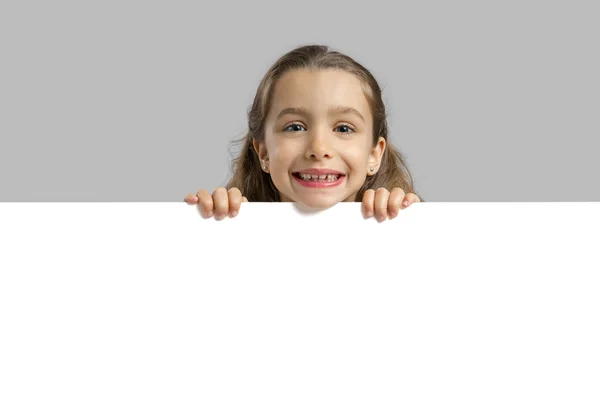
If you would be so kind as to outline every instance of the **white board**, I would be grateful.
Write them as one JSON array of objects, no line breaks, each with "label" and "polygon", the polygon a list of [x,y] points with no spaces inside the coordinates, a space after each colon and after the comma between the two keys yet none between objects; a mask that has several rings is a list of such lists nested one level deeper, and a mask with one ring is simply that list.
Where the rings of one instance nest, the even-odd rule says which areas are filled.
[{"label": "white board", "polygon": [[600,397],[600,260],[599,249],[600,203],[415,203],[392,221],[363,220],[358,203],[343,203],[318,214],[305,214],[291,203],[244,203],[237,218],[220,221],[202,219],[195,208],[182,203],[1,203],[0,212],[0,399],[311,399],[596,399]]}]

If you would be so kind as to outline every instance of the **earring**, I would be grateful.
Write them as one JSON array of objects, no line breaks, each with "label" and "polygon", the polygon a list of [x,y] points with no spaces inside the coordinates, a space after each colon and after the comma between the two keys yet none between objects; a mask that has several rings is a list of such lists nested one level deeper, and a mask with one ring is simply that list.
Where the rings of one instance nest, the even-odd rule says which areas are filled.
[{"label": "earring", "polygon": [[370,170],[370,172],[373,172],[374,171],[374,167],[371,167]]},{"label": "earring", "polygon": [[262,162],[262,167],[265,172],[267,172],[267,168],[266,163],[263,159]]}]

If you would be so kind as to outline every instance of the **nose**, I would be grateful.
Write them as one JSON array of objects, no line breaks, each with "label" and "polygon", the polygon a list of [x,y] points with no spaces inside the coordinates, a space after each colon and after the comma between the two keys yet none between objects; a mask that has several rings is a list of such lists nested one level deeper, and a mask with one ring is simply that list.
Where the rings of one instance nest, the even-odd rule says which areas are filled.
[{"label": "nose", "polygon": [[309,142],[307,146],[306,157],[315,159],[320,160],[324,158],[332,158],[332,149],[330,143],[328,139],[326,130],[322,129],[314,129],[310,135],[307,135]]}]

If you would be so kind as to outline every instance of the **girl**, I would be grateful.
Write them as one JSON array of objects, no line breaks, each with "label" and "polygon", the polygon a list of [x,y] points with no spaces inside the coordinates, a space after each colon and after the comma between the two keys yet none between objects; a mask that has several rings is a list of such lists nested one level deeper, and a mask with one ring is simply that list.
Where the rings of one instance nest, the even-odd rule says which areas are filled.
[{"label": "girl", "polygon": [[206,189],[186,196],[184,200],[191,205],[198,204],[204,218],[224,219],[227,215],[234,217],[238,214],[241,202],[298,202],[312,209],[326,209],[340,202],[362,202],[363,213],[367,218],[375,216],[378,221],[396,217],[400,209],[422,200],[414,192],[412,177],[400,152],[389,143],[385,109],[379,85],[368,70],[348,56],[319,45],[309,45],[296,48],[281,57],[269,70],[260,83],[252,106],[248,113],[248,133],[243,139],[243,148],[240,155],[233,160],[233,175],[226,187],[216,188],[211,195]]}]

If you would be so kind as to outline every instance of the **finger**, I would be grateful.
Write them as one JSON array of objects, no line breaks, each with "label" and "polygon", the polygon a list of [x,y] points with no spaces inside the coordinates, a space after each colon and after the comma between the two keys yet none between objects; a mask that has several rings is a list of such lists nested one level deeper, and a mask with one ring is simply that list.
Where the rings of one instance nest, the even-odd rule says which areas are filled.
[{"label": "finger", "polygon": [[405,208],[416,202],[421,202],[420,198],[415,194],[413,193],[409,193],[405,195],[404,200],[402,203],[402,207]]},{"label": "finger", "polygon": [[219,220],[223,219],[227,216],[229,208],[229,200],[227,190],[223,187],[219,187],[214,190],[212,195],[214,204],[214,211],[215,219]]},{"label": "finger", "polygon": [[405,197],[405,192],[401,188],[397,187],[392,190],[392,191],[389,197],[388,204],[388,214],[391,219],[395,218],[398,215],[400,208],[402,202]]},{"label": "finger", "polygon": [[365,192],[362,199],[362,205],[364,216],[367,218],[373,217],[374,213],[374,202],[375,192],[373,189],[369,189],[365,191]]},{"label": "finger", "polygon": [[244,196],[242,198],[242,202],[249,202],[247,198]]},{"label": "finger", "polygon": [[381,222],[387,218],[387,209],[389,196],[390,194],[388,190],[384,188],[379,188],[375,193],[375,202],[374,200],[375,215],[376,219]]},{"label": "finger", "polygon": [[208,218],[212,217],[213,211],[214,206],[212,197],[208,191],[204,190],[201,190],[196,193],[196,197],[198,198],[198,206],[203,217]]},{"label": "finger", "polygon": [[237,188],[233,187],[228,191],[229,203],[229,215],[230,217],[234,217],[238,215],[240,207],[242,200],[242,196],[241,191]]},{"label": "finger", "polygon": [[184,200],[185,202],[190,205],[193,205],[198,203],[198,198],[195,194],[191,193],[184,198]]}]

